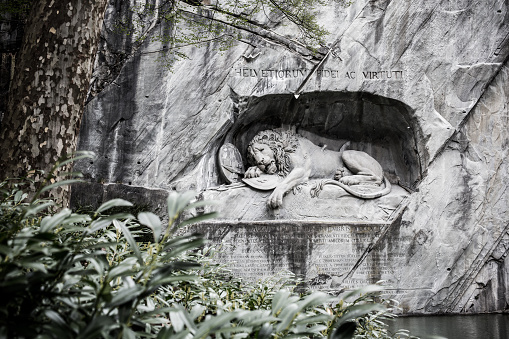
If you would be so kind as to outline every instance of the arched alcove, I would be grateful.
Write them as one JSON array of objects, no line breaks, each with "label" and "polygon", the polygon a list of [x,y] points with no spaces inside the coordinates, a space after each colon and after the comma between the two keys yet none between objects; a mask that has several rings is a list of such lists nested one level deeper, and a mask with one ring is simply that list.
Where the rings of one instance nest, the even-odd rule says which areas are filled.
[{"label": "arched alcove", "polygon": [[304,93],[297,98],[292,94],[282,94],[245,98],[238,117],[226,137],[226,141],[233,143],[241,152],[244,159],[248,143],[256,133],[265,129],[294,126],[299,134],[309,139],[319,146],[326,145],[327,149],[337,150],[347,141],[351,142],[349,149],[364,151],[379,161],[390,180],[412,189],[421,178],[422,172],[419,151],[422,146],[418,142],[421,132],[410,107],[399,101],[367,93],[331,92]]}]

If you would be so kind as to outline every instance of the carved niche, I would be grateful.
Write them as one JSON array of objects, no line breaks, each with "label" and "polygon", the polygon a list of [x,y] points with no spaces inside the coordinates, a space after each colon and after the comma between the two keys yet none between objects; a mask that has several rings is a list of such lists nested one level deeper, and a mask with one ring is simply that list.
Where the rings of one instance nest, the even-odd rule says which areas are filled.
[{"label": "carved niche", "polygon": [[[226,200],[223,218],[240,218],[244,220],[287,219],[317,219],[384,221],[395,210],[408,193],[397,185],[393,187],[384,172],[381,164],[366,152],[350,149],[350,142],[345,142],[338,150],[328,149],[326,145],[318,146],[307,138],[298,134],[294,130],[278,128],[260,131],[252,138],[247,147],[245,162],[251,165],[244,173],[241,153],[233,144],[227,143],[221,147],[218,156],[220,171],[227,185],[209,190],[209,197],[216,200]],[[382,200],[377,202],[369,200]]]},{"label": "carved niche", "polygon": [[203,196],[223,202],[225,207],[220,218],[227,220],[247,221],[284,219],[289,220],[301,220],[384,223],[391,222],[402,208],[402,203],[422,177],[421,163],[427,159],[426,150],[421,141],[423,133],[413,117],[411,108],[399,101],[366,93],[318,92],[302,94],[299,98],[284,94],[270,95],[247,100],[237,114],[238,118],[225,135],[225,143],[219,151],[219,171],[223,179],[222,185],[208,189]]}]

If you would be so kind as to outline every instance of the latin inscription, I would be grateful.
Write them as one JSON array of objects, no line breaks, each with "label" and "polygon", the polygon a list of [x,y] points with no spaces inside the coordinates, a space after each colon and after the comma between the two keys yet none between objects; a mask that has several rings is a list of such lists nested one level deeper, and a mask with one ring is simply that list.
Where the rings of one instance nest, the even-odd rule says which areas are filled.
[{"label": "latin inscription", "polygon": [[217,261],[224,263],[230,263],[233,273],[245,279],[255,281],[261,278],[270,276],[284,270],[289,270],[301,277],[314,282],[309,286],[313,289],[329,289],[333,279],[340,280],[341,288],[353,288],[373,283],[379,280],[391,280],[395,273],[393,268],[388,258],[398,258],[406,255],[394,249],[389,254],[384,250],[372,248],[382,227],[381,225],[339,225],[335,226],[315,225],[280,225],[234,226],[210,226],[199,231],[207,234],[213,242],[220,243],[222,247],[218,254]]},{"label": "latin inscription", "polygon": [[[404,77],[404,72],[401,70],[374,70],[352,71],[346,71],[331,69],[322,69],[315,72],[316,77],[321,78],[356,80],[402,80]],[[249,78],[264,78],[280,80],[306,78],[311,70],[306,68],[288,69],[259,69],[243,67],[243,68],[234,68],[234,74],[236,77]]]}]

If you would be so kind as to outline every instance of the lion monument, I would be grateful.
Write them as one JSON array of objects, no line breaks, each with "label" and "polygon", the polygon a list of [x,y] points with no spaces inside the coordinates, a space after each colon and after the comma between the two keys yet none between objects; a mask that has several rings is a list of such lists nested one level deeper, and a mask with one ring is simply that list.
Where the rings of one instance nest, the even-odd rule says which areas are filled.
[{"label": "lion monument", "polygon": [[[278,208],[282,206],[283,196],[293,188],[314,178],[331,179],[323,181],[321,185],[332,184],[340,187],[353,196],[364,199],[374,199],[387,194],[392,190],[389,182],[384,176],[382,167],[377,161],[365,152],[353,150],[345,150],[349,143],[342,146],[339,152],[325,149],[314,144],[309,140],[289,131],[279,129],[260,131],[249,143],[247,151],[248,162],[253,166],[247,169],[244,175],[246,179],[258,177],[265,174],[281,176],[282,181],[277,184],[269,198],[268,205],[272,208]],[[374,192],[364,193],[352,187],[360,185],[381,186],[380,190]]]}]

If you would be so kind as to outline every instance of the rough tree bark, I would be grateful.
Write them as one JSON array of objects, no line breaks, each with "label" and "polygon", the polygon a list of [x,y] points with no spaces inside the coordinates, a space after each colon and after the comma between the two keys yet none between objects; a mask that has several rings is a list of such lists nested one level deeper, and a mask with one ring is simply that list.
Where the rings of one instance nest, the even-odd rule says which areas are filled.
[{"label": "rough tree bark", "polygon": [[[64,155],[75,152],[84,101],[86,97],[93,69],[93,65],[107,0],[75,0],[71,1],[51,0],[36,0],[33,4],[25,29],[22,45],[17,58],[15,74],[10,88],[8,110],[2,121],[0,135],[0,179],[25,176],[31,171],[37,169],[48,171],[57,160]],[[68,202],[69,188],[61,188],[49,193],[60,202]]]}]

